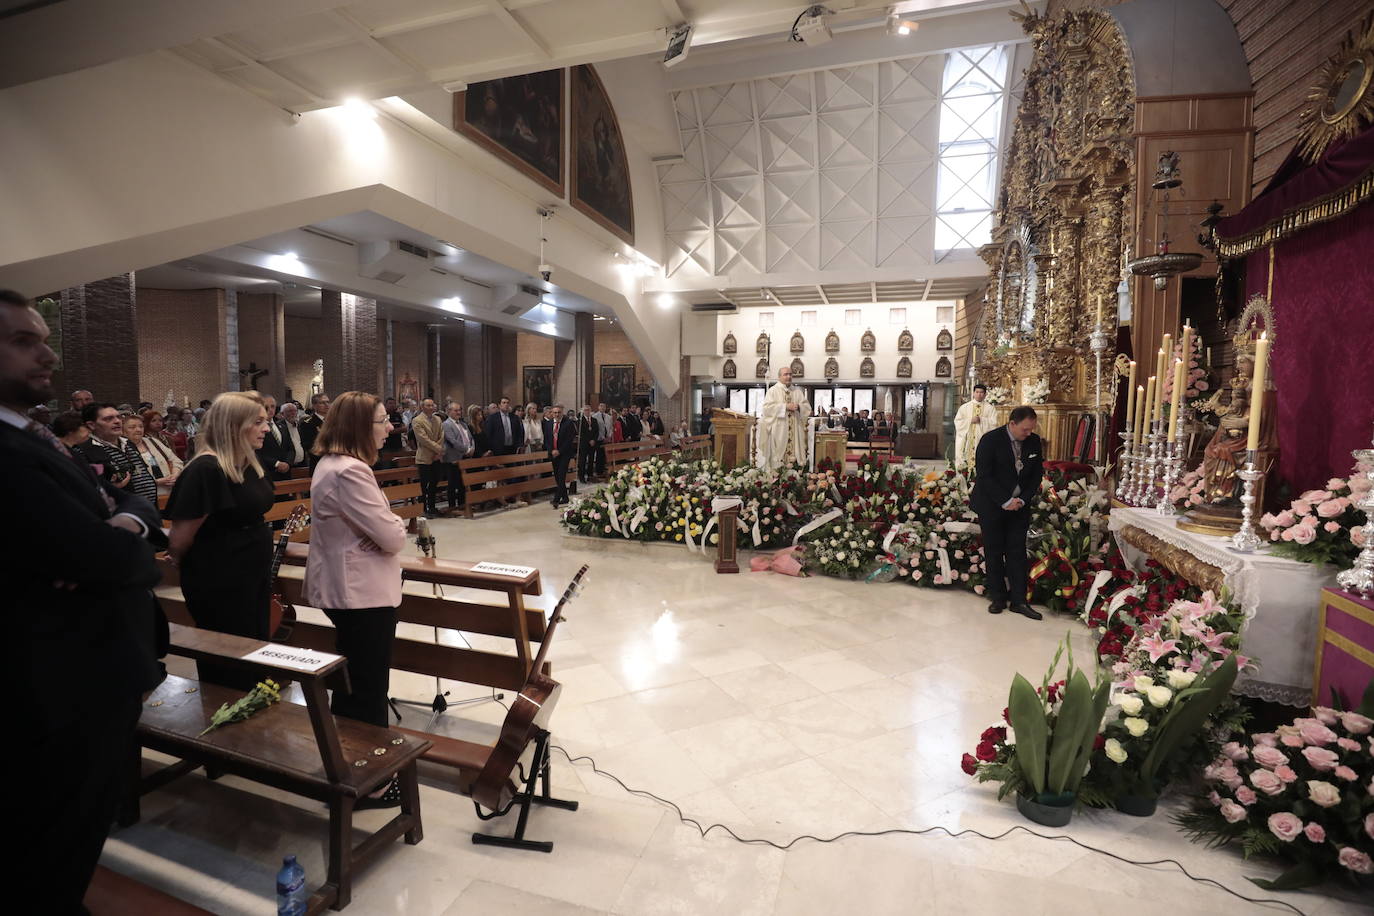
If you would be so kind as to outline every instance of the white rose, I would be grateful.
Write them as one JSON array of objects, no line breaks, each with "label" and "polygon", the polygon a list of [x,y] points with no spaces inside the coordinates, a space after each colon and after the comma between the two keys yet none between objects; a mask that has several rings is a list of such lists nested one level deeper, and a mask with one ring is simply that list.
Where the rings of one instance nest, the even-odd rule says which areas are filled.
[{"label": "white rose", "polygon": [[1173,697],[1173,692],[1167,687],[1160,685],[1154,685],[1144,691],[1150,703],[1157,708],[1162,708],[1168,705]]},{"label": "white rose", "polygon": [[846,554],[842,550],[835,555],[837,560],[844,561]]},{"label": "white rose", "polygon": [[1138,691],[1142,692],[1155,685],[1153,679],[1144,675],[1139,675],[1134,680],[1134,688]]},{"label": "white rose", "polygon": [[1117,739],[1107,739],[1104,748],[1105,752],[1109,759],[1118,764],[1124,763],[1128,756],[1127,752]]},{"label": "white rose", "polygon": [[1122,720],[1124,726],[1133,737],[1141,737],[1149,728],[1149,724],[1145,719],[1134,717],[1128,717]]},{"label": "white rose", "polygon": [[1167,672],[1168,685],[1175,690],[1181,690],[1190,686],[1197,677],[1196,673],[1173,669]]},{"label": "white rose", "polygon": [[1138,715],[1143,707],[1143,702],[1140,697],[1130,694],[1118,694],[1113,698],[1113,702],[1127,715]]}]

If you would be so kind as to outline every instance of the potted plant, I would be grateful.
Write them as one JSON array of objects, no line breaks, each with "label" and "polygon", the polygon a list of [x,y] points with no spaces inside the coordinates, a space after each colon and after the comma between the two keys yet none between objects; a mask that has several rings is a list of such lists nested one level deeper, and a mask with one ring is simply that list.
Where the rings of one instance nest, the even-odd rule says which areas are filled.
[{"label": "potted plant", "polygon": [[1048,826],[1064,826],[1071,819],[1079,785],[1087,768],[1108,702],[1109,681],[1099,678],[1096,686],[1090,684],[1083,672],[1074,666],[1071,649],[1068,649],[1068,666],[1062,689],[1051,692],[1049,685],[1068,646],[1067,636],[1046,674],[1040,690],[1035,689],[1020,673],[1014,678],[1009,694],[1008,717],[1016,738],[1015,766],[1020,775],[1017,808],[1030,820]]}]

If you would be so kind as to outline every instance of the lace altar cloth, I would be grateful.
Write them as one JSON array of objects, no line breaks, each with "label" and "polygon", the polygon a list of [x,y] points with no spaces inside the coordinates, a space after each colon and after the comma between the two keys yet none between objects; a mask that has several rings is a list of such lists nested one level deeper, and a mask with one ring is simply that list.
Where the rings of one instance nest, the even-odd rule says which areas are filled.
[{"label": "lace altar cloth", "polygon": [[[1269,555],[1267,546],[1250,555],[1231,550],[1229,538],[1194,533],[1176,528],[1176,518],[1160,516],[1153,509],[1117,508],[1110,511],[1109,528],[1114,533],[1131,524],[1223,571],[1225,584],[1244,611],[1246,621],[1242,634],[1242,653],[1255,659],[1258,670],[1253,674],[1242,674],[1233,688],[1238,694],[1303,708],[1311,702],[1312,679],[1322,588],[1335,585],[1335,571],[1330,568]],[[1145,555],[1118,536],[1117,541],[1128,563],[1138,569],[1144,565]]]}]

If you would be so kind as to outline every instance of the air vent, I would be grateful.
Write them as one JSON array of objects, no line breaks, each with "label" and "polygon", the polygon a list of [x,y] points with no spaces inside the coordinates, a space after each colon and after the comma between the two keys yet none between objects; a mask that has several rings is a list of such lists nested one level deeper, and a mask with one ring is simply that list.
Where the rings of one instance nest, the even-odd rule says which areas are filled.
[{"label": "air vent", "polygon": [[374,279],[390,284],[395,284],[405,277],[405,274],[397,271],[384,270],[376,274]]},{"label": "air vent", "polygon": [[356,245],[354,241],[346,237],[312,226],[303,226],[300,231],[309,233],[313,235],[327,239],[334,242],[352,247]]},{"label": "air vent", "polygon": [[541,289],[536,287],[521,285],[519,288],[521,293],[539,298],[542,298],[544,291]]},{"label": "air vent", "polygon": [[427,260],[435,256],[435,253],[424,247],[402,240],[397,240],[396,245],[397,249],[399,250]]},{"label": "air vent", "polygon": [[734,305],[727,302],[720,302],[716,303],[697,303],[691,305],[691,311],[696,312],[725,313],[738,313],[738,308]]},{"label": "air vent", "polygon": [[520,304],[515,304],[513,305],[509,305],[501,309],[502,313],[509,315],[519,315],[528,310],[527,307]]},{"label": "air vent", "polygon": [[434,267],[430,267],[430,271],[436,274],[443,276],[448,276],[449,272],[441,268]]}]

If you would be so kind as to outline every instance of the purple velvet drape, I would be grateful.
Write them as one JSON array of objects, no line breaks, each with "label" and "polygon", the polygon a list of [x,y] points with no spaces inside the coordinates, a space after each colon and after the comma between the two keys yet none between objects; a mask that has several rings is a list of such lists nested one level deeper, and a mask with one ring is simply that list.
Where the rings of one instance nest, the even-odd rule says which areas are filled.
[{"label": "purple velvet drape", "polygon": [[[1374,201],[1368,201],[1341,218],[1315,226],[1277,243],[1272,295],[1277,334],[1270,370],[1278,398],[1277,426],[1281,458],[1280,472],[1296,492],[1322,487],[1329,478],[1347,476],[1353,467],[1352,449],[1369,447],[1374,433]],[[1247,296],[1266,291],[1269,251],[1251,253],[1247,265]]]}]

